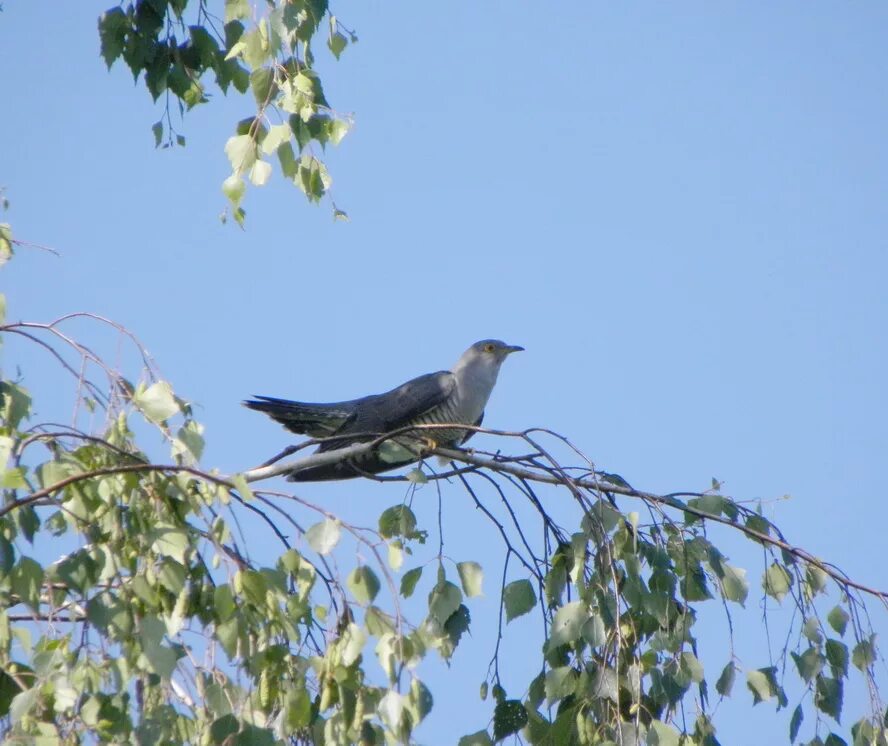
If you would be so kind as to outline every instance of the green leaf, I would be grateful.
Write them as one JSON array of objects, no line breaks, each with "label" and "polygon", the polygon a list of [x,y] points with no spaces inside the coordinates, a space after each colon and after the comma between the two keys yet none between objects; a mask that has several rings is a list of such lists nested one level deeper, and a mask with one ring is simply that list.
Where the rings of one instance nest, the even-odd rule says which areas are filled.
[{"label": "green leaf", "polygon": [[525,579],[510,582],[503,590],[503,603],[505,607],[507,623],[508,622],[529,612],[535,607],[537,601],[534,589],[529,580]]},{"label": "green leaf", "polygon": [[161,424],[181,410],[173,394],[171,386],[166,381],[158,381],[146,389],[140,387],[133,396],[133,402],[148,419],[157,424]]},{"label": "green leaf", "polygon": [[213,721],[210,727],[210,740],[212,744],[218,744],[229,743],[230,737],[237,733],[240,727],[239,723],[236,717],[229,713]]},{"label": "green leaf", "polygon": [[126,40],[126,35],[131,25],[121,7],[115,7],[103,13],[99,20],[99,30],[101,54],[109,69],[123,52]]},{"label": "green leaf", "polygon": [[711,515],[720,516],[727,500],[728,499],[720,495],[713,494],[709,494],[696,498],[691,499],[687,502],[688,506]]},{"label": "green leaf", "polygon": [[374,572],[368,566],[361,566],[354,569],[348,577],[347,584],[352,593],[359,602],[364,604],[368,604],[374,600],[380,589],[380,583]]},{"label": "green leaf", "polygon": [[8,381],[0,381],[0,420],[4,421],[6,428],[17,428],[23,419],[30,415],[31,398],[26,389]]},{"label": "green leaf", "polygon": [[10,585],[13,593],[36,612],[39,612],[41,588],[44,580],[44,571],[41,565],[31,558],[23,555],[10,573]]},{"label": "green leaf", "polygon": [[154,137],[155,145],[156,149],[160,147],[163,137],[164,130],[162,121],[158,121],[152,125],[151,130]]},{"label": "green leaf", "polygon": [[482,591],[483,571],[479,563],[470,561],[457,563],[457,567],[464,593],[468,597],[473,597],[482,595]]},{"label": "green leaf", "polygon": [[187,576],[187,572],[185,566],[179,562],[165,557],[157,574],[157,579],[162,587],[177,596],[185,587]]},{"label": "green leaf", "polygon": [[225,23],[227,24],[232,21],[251,18],[252,12],[252,8],[249,0],[225,0]]},{"label": "green leaf", "polygon": [[736,671],[736,667],[733,662],[729,662],[722,671],[716,683],[716,690],[718,694],[724,697],[730,696],[735,679]]},{"label": "green leaf", "polygon": [[793,652],[791,654],[801,677],[805,682],[809,682],[820,673],[824,664],[824,660],[818,649],[812,646],[800,655]]},{"label": "green leaf", "polygon": [[[745,522],[746,527],[750,529],[766,536],[770,534],[770,522],[762,516],[757,514],[753,514],[748,516]],[[761,540],[755,539],[757,542]]]},{"label": "green leaf", "polygon": [[406,572],[402,578],[400,584],[400,593],[405,598],[409,598],[413,593],[422,573],[423,567],[416,567]]},{"label": "green leaf", "polygon": [[357,625],[351,622],[346,628],[342,635],[341,642],[341,661],[344,666],[350,666],[357,661],[367,640],[367,634]]},{"label": "green leaf", "polygon": [[[243,54],[246,49],[246,42],[242,41],[238,41],[232,45],[226,54],[224,60],[227,62],[234,61],[236,57]],[[249,85],[249,76],[247,76],[247,88]]]},{"label": "green leaf", "polygon": [[419,680],[415,678],[411,682],[410,691],[406,699],[406,709],[410,713],[415,724],[419,723],[431,712],[433,705],[433,698],[431,693],[427,687]]},{"label": "green leaf", "polygon": [[254,186],[261,186],[265,185],[270,177],[273,168],[269,162],[260,160],[256,160],[251,169],[250,168],[249,179]]},{"label": "green leaf", "polygon": [[528,722],[527,712],[520,700],[503,700],[497,703],[494,713],[493,736],[495,742],[500,741],[522,729]]},{"label": "green leaf", "polygon": [[213,67],[216,63],[217,57],[220,52],[219,45],[214,37],[203,26],[193,25],[188,28],[192,46],[198,55],[201,64],[205,67]]},{"label": "green leaf", "polygon": [[[0,534],[0,577],[7,575],[15,564],[15,550],[13,544]],[[0,629],[5,623],[2,610],[0,612]],[[2,639],[0,639],[0,650],[4,644]]]},{"label": "green leaf", "polygon": [[26,471],[26,467],[18,467],[12,469],[0,470],[0,488],[11,489],[18,489],[27,487]]},{"label": "green leaf", "polygon": [[[581,522],[581,527],[586,534],[593,538],[596,536],[599,530],[609,533],[623,520],[622,514],[604,500],[599,499],[584,515]],[[603,476],[599,473],[599,477]]]},{"label": "green leaf", "polygon": [[242,177],[237,174],[232,174],[224,180],[222,184],[222,190],[233,206],[237,207],[240,203],[246,190],[246,186],[243,181]]},{"label": "green leaf", "polygon": [[839,635],[843,636],[850,618],[848,613],[840,606],[836,605],[828,614],[827,619],[830,625]]},{"label": "green leaf", "polygon": [[[0,671],[0,717],[5,717],[9,714],[10,706],[12,699],[23,690],[16,680],[5,671]],[[17,672],[17,678],[21,679],[21,672]]]},{"label": "green leaf", "polygon": [[746,578],[746,570],[742,568],[734,567],[726,563],[721,564],[722,573],[720,577],[722,588],[725,598],[743,605],[747,599],[749,588],[749,584]]},{"label": "green leaf", "polygon": [[848,669],[849,655],[847,646],[839,640],[831,639],[827,639],[825,648],[826,658],[832,669],[833,675],[837,678],[842,678],[847,676]]},{"label": "green leaf", "polygon": [[599,647],[605,645],[607,641],[607,632],[602,617],[597,614],[592,614],[583,625],[581,631],[582,636],[591,647]]},{"label": "green leaf", "polygon": [[303,728],[309,724],[311,717],[311,701],[305,688],[296,686],[289,688],[286,694],[285,717],[287,725],[295,730]]},{"label": "green leaf", "polygon": [[282,173],[288,179],[293,180],[297,177],[298,167],[292,145],[289,141],[281,144],[277,149],[277,153]]},{"label": "green leaf", "polygon": [[462,600],[462,595],[460,589],[454,584],[447,581],[437,583],[430,593],[428,599],[429,611],[429,615],[436,620],[443,626],[452,614],[458,610]]},{"label": "green leaf", "polygon": [[456,611],[449,617],[444,625],[444,630],[448,638],[448,642],[440,647],[439,651],[445,659],[449,658],[459,642],[463,634],[469,630],[471,620],[469,610],[464,604],[460,604]]},{"label": "green leaf", "polygon": [[769,699],[777,694],[777,687],[775,675],[776,668],[770,667],[768,668],[755,670],[747,672],[747,685],[753,695],[755,704]]},{"label": "green leaf", "polygon": [[282,144],[289,142],[291,135],[291,130],[288,124],[275,125],[270,127],[266,136],[263,141],[261,146],[262,152],[268,155],[275,153]]},{"label": "green leaf", "polygon": [[313,156],[303,154],[299,161],[295,183],[311,201],[319,201],[324,195],[332,182],[326,168],[323,163]]},{"label": "green leaf", "polygon": [[408,481],[414,484],[424,484],[428,483],[428,479],[421,469],[415,468],[405,475],[407,481]]},{"label": "green leaf", "polygon": [[679,733],[672,727],[658,720],[653,720],[649,727],[647,742],[650,746],[679,746]]},{"label": "green leaf", "polygon": [[13,241],[11,227],[8,223],[0,223],[0,266],[2,266],[13,256]]},{"label": "green leaf", "polygon": [[702,601],[711,599],[712,595],[708,588],[706,575],[701,565],[698,563],[690,567],[685,575],[681,580],[681,588],[683,596],[688,602]]},{"label": "green leaf", "polygon": [[237,606],[234,600],[234,595],[231,591],[231,586],[226,583],[217,587],[213,593],[213,604],[219,621],[222,622],[226,621],[232,617],[235,611],[237,611]]},{"label": "green leaf", "polygon": [[389,566],[396,571],[400,570],[404,560],[404,553],[403,546],[400,540],[395,540],[388,544],[387,551]]},{"label": "green leaf", "polygon": [[458,742],[458,746],[493,746],[493,742],[486,730],[481,730],[481,731],[461,737]]},{"label": "green leaf", "polygon": [[852,662],[859,670],[864,671],[875,662],[876,656],[876,652],[874,643],[875,635],[866,640],[863,640],[856,645],[852,652]]},{"label": "green leaf", "polygon": [[305,537],[311,548],[319,554],[326,555],[330,553],[337,544],[340,538],[340,525],[338,521],[327,519],[310,527],[305,533]]},{"label": "green leaf", "polygon": [[557,701],[569,696],[575,693],[579,678],[577,672],[570,666],[562,666],[551,669],[546,675],[545,680],[545,692],[549,707]]},{"label": "green leaf", "polygon": [[257,158],[256,145],[252,137],[247,134],[233,136],[227,140],[224,150],[229,160],[234,174],[238,175],[249,172]]},{"label": "green leaf", "polygon": [[333,32],[328,39],[328,47],[338,61],[342,52],[346,47],[349,39],[339,32]]},{"label": "green leaf", "polygon": [[830,678],[823,676],[818,676],[816,684],[814,698],[815,706],[820,710],[838,721],[840,717],[843,703],[843,685],[841,680]]},{"label": "green leaf", "polygon": [[402,695],[395,691],[389,690],[381,699],[377,708],[377,711],[383,723],[393,732],[398,732],[401,726],[401,722],[404,704]]},{"label": "green leaf", "polygon": [[695,655],[691,652],[685,651],[680,654],[680,658],[679,671],[683,679],[695,683],[701,683],[704,679],[704,669],[702,665]]},{"label": "green leaf", "polygon": [[271,731],[267,728],[262,728],[249,724],[244,724],[240,731],[234,739],[225,743],[225,746],[275,746],[278,742]]},{"label": "green leaf", "polygon": [[272,99],[275,91],[274,78],[274,73],[272,69],[268,67],[259,67],[252,72],[250,76],[250,85],[254,95],[256,102],[259,107],[263,107],[269,103]]},{"label": "green leaf", "polygon": [[36,706],[40,699],[40,688],[33,687],[20,692],[13,697],[9,709],[9,715],[11,723],[15,724],[28,714]]},{"label": "green leaf", "polygon": [[339,119],[334,119],[330,121],[328,128],[329,139],[334,145],[338,145],[350,129],[351,126],[349,122]]},{"label": "green leaf", "polygon": [[816,645],[822,644],[823,636],[820,629],[820,625],[818,619],[815,617],[808,617],[805,621],[802,627],[802,631],[805,637],[811,642]]},{"label": "green leaf", "polygon": [[818,675],[823,668],[823,657],[818,649],[812,646],[800,655],[791,652],[792,658],[799,670],[799,674],[805,682],[810,681]]},{"label": "green leaf", "polygon": [[141,641],[142,654],[147,661],[149,669],[164,679],[168,679],[175,668],[178,658],[175,650],[161,644],[162,639],[166,631],[166,625],[155,616],[147,616],[141,620],[139,636]]},{"label": "green leaf", "polygon": [[824,591],[828,584],[829,576],[824,570],[819,567],[812,565],[808,565],[806,569],[806,579],[813,596]]},{"label": "green leaf", "polygon": [[413,538],[417,536],[416,529],[417,522],[415,514],[407,505],[399,504],[386,509],[379,517],[379,532],[385,538],[390,539],[396,537]]},{"label": "green leaf", "polygon": [[234,585],[235,589],[239,589],[248,602],[257,608],[262,608],[265,606],[268,589],[268,584],[265,577],[259,572],[252,570],[246,569],[238,572],[235,578]]},{"label": "green leaf", "polygon": [[596,699],[608,699],[615,703],[619,700],[619,677],[616,671],[612,668],[604,667],[600,667],[593,675],[589,685],[589,694]]},{"label": "green leaf", "polygon": [[796,739],[804,717],[804,713],[801,704],[798,704],[794,711],[791,719],[789,732],[791,744]]},{"label": "green leaf", "polygon": [[193,463],[198,461],[202,456],[205,443],[203,436],[203,425],[200,424],[193,420],[188,420],[179,430],[176,435],[177,439],[174,445],[174,453],[177,455],[187,455],[189,461]]},{"label": "green leaf", "polygon": [[784,566],[774,561],[764,574],[762,582],[765,593],[779,601],[783,599],[789,591],[792,585],[792,577]]},{"label": "green leaf", "polygon": [[590,615],[585,602],[576,601],[565,604],[555,614],[550,631],[549,645],[553,647],[574,642],[579,638],[582,627]]},{"label": "green leaf", "polygon": [[152,550],[158,554],[172,557],[181,563],[185,564],[185,553],[189,546],[188,535],[184,529],[163,523],[157,523],[150,531],[148,537],[151,542]]},{"label": "green leaf", "polygon": [[292,78],[292,83],[298,91],[309,97],[314,97],[314,84],[312,78],[302,72],[301,72]]},{"label": "green leaf", "polygon": [[98,566],[95,560],[82,549],[68,556],[55,567],[55,574],[63,581],[73,589],[84,592],[98,580]]}]

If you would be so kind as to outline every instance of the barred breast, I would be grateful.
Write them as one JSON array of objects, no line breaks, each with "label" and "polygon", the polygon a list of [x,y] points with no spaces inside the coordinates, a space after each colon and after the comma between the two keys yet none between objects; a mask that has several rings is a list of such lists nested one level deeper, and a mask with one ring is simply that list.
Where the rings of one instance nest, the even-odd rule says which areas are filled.
[{"label": "barred breast", "polygon": [[[439,406],[432,409],[414,420],[413,424],[432,424],[457,423],[474,424],[478,417],[474,417],[470,422],[466,417],[458,395],[453,395]],[[466,434],[466,430],[454,428],[446,429],[433,429],[422,431],[416,431],[417,437],[432,439],[441,444],[457,444],[461,443]]]}]

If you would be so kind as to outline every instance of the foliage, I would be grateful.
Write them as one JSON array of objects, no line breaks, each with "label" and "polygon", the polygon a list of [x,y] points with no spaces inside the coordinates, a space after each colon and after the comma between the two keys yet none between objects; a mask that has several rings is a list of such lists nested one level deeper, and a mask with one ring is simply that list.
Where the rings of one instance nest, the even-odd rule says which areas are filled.
[{"label": "foliage", "polygon": [[[257,476],[283,472],[287,463],[229,476],[203,467],[204,429],[127,329],[92,314],[76,313],[49,323],[5,323],[6,299],[0,294],[0,339],[45,356],[55,392],[70,392],[63,404],[43,393],[36,402],[20,375],[0,374],[0,730],[6,740],[41,743],[120,742],[227,744],[411,742],[435,702],[422,677],[436,658],[460,666],[460,645],[480,604],[499,604],[494,650],[479,694],[489,707],[487,722],[465,723],[464,746],[520,739],[533,744],[718,744],[717,702],[732,696],[782,712],[789,742],[888,744],[876,672],[884,670],[864,601],[888,595],[862,585],[790,543],[762,513],[723,495],[716,481],[707,492],[658,495],[635,490],[619,476],[602,473],[563,437],[549,431],[485,432],[509,440],[522,455],[437,449],[454,467],[438,474],[428,462],[400,478],[409,496],[382,510],[374,531],[296,495],[257,488]],[[205,79],[212,75],[220,91],[252,92],[256,111],[241,122],[225,147],[233,172],[222,186],[240,223],[246,182],[266,184],[275,153],[283,174],[315,202],[329,193],[330,176],[312,148],[341,141],[350,122],[330,109],[314,64],[312,44],[321,33],[336,59],[355,37],[329,11],[326,0],[268,0],[259,11],[247,0],[225,0],[223,19],[212,15],[205,0],[131,0],[107,11],[98,22],[106,64],[122,59],[166,109],[153,129],[158,146],[185,145],[172,123],[171,102],[184,111],[209,100]],[[412,507],[425,491],[465,491],[488,522],[491,540],[502,542],[502,568],[496,585],[475,558],[445,555],[442,525],[421,525]],[[515,680],[500,666],[517,625],[537,623],[536,672],[530,680]],[[733,645],[733,614],[751,601],[757,597],[769,632],[749,663]],[[765,558],[756,584],[713,538],[714,529],[752,543]],[[724,619],[730,644],[722,659],[702,659],[698,618]],[[116,360],[123,342],[132,353],[120,369],[96,351],[109,330]],[[0,265],[22,244],[0,223]],[[845,701],[852,686],[869,693],[868,703]]]},{"label": "foliage", "polygon": [[[49,324],[6,323],[3,337],[45,353],[73,394],[74,418],[68,426],[42,415],[23,382],[4,376],[0,386],[0,711],[6,736],[52,743],[96,740],[217,744],[407,742],[434,705],[433,694],[421,680],[432,653],[454,665],[475,604],[500,603],[497,642],[480,696],[490,702],[489,723],[467,723],[463,744],[487,744],[519,735],[529,743],[718,744],[714,702],[729,695],[791,711],[786,728],[793,743],[805,732],[811,743],[884,744],[885,731],[874,671],[879,656],[862,601],[868,590],[788,542],[767,518],[721,494],[717,482],[707,493],[659,496],[636,491],[617,476],[564,468],[552,455],[563,439],[545,431],[498,434],[518,439],[532,454],[512,459],[478,451],[440,452],[463,463],[449,473],[403,477],[411,491],[466,489],[503,543],[500,588],[492,590],[481,566],[470,558],[454,564],[429,540],[436,527],[421,527],[408,499],[381,511],[378,530],[360,528],[293,494],[258,490],[249,473],[228,477],[198,467],[204,445],[202,427],[128,331],[96,316],[74,314]],[[794,610],[781,649],[748,666],[731,650],[722,661],[698,658],[697,617],[747,604],[754,585],[708,534],[716,524],[755,543],[767,558],[761,574],[760,599]],[[510,681],[499,670],[512,623],[530,613],[540,620],[539,672],[531,681]],[[67,329],[86,322],[92,340],[105,327],[132,346],[141,378],[128,381]],[[856,675],[869,688],[870,708],[855,704],[850,739],[839,736],[847,686]],[[562,525],[545,509],[540,489],[572,499],[574,524]],[[266,547],[278,542],[273,561],[261,562],[248,547]],[[169,453],[162,461],[148,455],[155,440]],[[618,500],[643,507],[649,517],[619,507]],[[533,512],[538,528],[517,516],[523,507]],[[243,530],[250,515],[259,522]]]},{"label": "foliage", "polygon": [[[212,13],[206,0],[129,0],[106,11],[98,21],[102,55],[109,68],[121,58],[137,79],[141,75],[148,91],[155,101],[164,96],[164,115],[152,128],[157,147],[185,146],[185,137],[175,131],[170,106],[177,103],[180,114],[210,100],[205,79],[211,75],[220,92],[252,93],[256,111],[240,121],[224,148],[233,172],[221,185],[236,222],[242,224],[246,214],[241,206],[247,180],[256,187],[266,184],[272,173],[271,158],[276,156],[282,175],[297,186],[310,201],[319,202],[329,191],[332,181],[324,162],[317,155],[313,146],[337,145],[349,130],[350,118],[337,114],[329,105],[315,66],[314,45],[326,37],[326,45],[336,60],[357,37],[329,9],[327,0],[278,0],[254,5],[248,0],[225,0],[222,19]],[[346,218],[346,214],[334,206],[334,218]],[[194,17],[189,24],[189,10]]]}]

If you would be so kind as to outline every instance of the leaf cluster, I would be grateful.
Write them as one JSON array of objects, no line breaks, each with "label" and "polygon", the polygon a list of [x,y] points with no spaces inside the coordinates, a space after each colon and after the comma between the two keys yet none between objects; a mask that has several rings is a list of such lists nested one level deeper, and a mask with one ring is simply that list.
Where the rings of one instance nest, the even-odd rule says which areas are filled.
[{"label": "leaf cluster", "polygon": [[[205,79],[211,75],[217,89],[225,95],[232,89],[242,94],[252,92],[256,111],[241,121],[224,148],[233,170],[222,186],[235,221],[242,224],[246,213],[241,206],[247,181],[258,187],[266,184],[272,173],[271,157],[276,157],[283,176],[297,186],[311,202],[319,202],[329,191],[332,181],[324,162],[313,153],[313,146],[337,145],[350,129],[350,119],[337,114],[329,105],[315,66],[313,44],[323,28],[327,31],[327,46],[336,59],[357,37],[329,12],[327,0],[280,0],[265,4],[266,14],[260,17],[249,0],[226,0],[224,19],[215,18],[199,0],[136,0],[108,9],[99,20],[101,53],[109,68],[121,58],[137,79],[141,76],[153,100],[165,97],[165,116],[152,126],[156,146],[185,145],[185,137],[175,131],[170,109],[171,102],[178,105],[179,114],[210,100]],[[334,207],[334,217],[345,219],[345,213]],[[195,16],[191,24],[186,19],[190,9]]]}]

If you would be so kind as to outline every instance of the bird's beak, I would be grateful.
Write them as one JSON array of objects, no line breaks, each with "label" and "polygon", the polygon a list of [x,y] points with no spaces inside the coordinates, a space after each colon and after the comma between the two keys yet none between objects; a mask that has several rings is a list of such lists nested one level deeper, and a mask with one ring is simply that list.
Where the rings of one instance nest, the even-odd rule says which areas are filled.
[{"label": "bird's beak", "polygon": [[526,350],[522,346],[514,345],[506,345],[506,353],[509,354],[516,352]]}]

